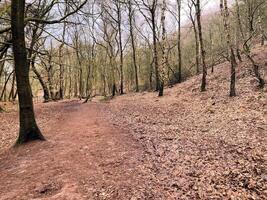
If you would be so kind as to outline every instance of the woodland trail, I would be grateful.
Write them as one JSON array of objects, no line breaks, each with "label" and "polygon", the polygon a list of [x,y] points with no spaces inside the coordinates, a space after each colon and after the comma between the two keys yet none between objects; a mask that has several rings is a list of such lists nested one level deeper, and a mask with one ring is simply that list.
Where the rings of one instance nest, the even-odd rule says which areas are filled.
[{"label": "woodland trail", "polygon": [[[0,200],[28,200],[32,199],[47,200],[171,200],[196,200],[200,199],[231,200],[267,199],[267,184],[266,139],[267,89],[259,90],[251,71],[251,66],[246,62],[242,62],[237,69],[238,96],[234,98],[228,97],[229,80],[228,75],[229,63],[223,63],[216,66],[214,73],[208,76],[208,92],[199,92],[199,84],[202,76],[195,76],[186,81],[171,88],[166,88],[164,97],[160,98],[154,92],[143,92],[118,96],[105,103],[93,102],[83,104],[77,100],[71,101],[50,102],[46,104],[40,103],[35,108],[38,124],[48,141],[31,143],[16,149],[10,147],[17,137],[18,123],[17,109],[6,108],[7,112],[0,113]],[[261,66],[267,66],[267,48],[260,48],[255,53],[254,57],[260,62]],[[264,79],[267,80],[267,67],[264,67]]]},{"label": "woodland trail", "polygon": [[[82,104],[77,101],[70,102],[62,102],[50,107],[55,113],[60,112],[60,116],[50,124],[49,128],[43,130],[44,134],[47,138],[47,142],[36,142],[14,149],[9,150],[0,156],[0,200],[16,199],[20,200],[39,199],[66,199],[70,200],[93,199],[136,199],[134,192],[140,193],[137,188],[141,186],[142,180],[139,175],[142,169],[141,167],[142,147],[125,131],[121,130],[110,123],[106,121],[104,107],[98,103]],[[37,108],[37,112],[41,109]]]}]

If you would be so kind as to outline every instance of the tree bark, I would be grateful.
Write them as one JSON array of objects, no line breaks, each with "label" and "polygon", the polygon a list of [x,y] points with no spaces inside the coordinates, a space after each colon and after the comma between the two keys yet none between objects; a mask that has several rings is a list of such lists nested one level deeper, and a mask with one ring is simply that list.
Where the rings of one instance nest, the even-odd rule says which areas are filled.
[{"label": "tree bark", "polygon": [[206,52],[205,52],[203,39],[202,32],[201,17],[200,0],[197,0],[196,3],[196,12],[198,28],[199,41],[201,53],[202,61],[202,66],[203,70],[201,86],[201,92],[206,91],[206,77],[207,73],[206,60]]},{"label": "tree bark", "polygon": [[236,58],[235,57],[234,50],[231,38],[230,32],[229,17],[229,13],[227,0],[220,0],[220,4],[221,12],[223,19],[224,25],[224,29],[226,34],[226,38],[229,54],[231,66],[230,71],[230,97],[232,97],[236,96],[235,81],[236,83],[236,72],[235,70],[237,66]]},{"label": "tree bark", "polygon": [[158,54],[157,43],[156,26],[155,11],[153,12],[151,12],[152,27],[153,39],[153,43],[154,59],[155,74],[156,78],[156,90],[157,92],[160,88],[159,70],[158,59]]},{"label": "tree bark", "polygon": [[134,20],[134,10],[133,12],[131,0],[128,0],[128,13],[130,30],[131,43],[132,49],[133,62],[135,74],[135,91],[138,92],[139,92],[139,86],[138,73],[136,54],[136,50],[134,38],[133,24]]},{"label": "tree bark", "polygon": [[15,74],[13,74],[12,80],[12,84],[9,96],[9,101],[15,101],[15,80],[16,82]]},{"label": "tree bark", "polygon": [[[257,78],[259,83],[258,87],[262,89],[265,85],[265,81],[264,80],[261,76],[259,69],[259,65],[257,65],[255,61],[251,55],[250,48],[248,44],[246,43],[251,39],[247,40],[245,39],[245,35],[242,26],[240,12],[238,0],[235,0],[236,8],[237,22],[238,20],[239,29],[244,43],[243,45],[244,53],[248,59],[251,63],[252,64],[255,77]],[[253,35],[250,35],[250,39],[252,36]]]},{"label": "tree bark", "polygon": [[[59,47],[59,69],[60,67],[59,71],[60,75],[59,76],[60,81],[59,82],[59,98],[61,101],[64,97],[64,73],[65,69],[64,71],[64,66],[62,58],[63,55],[62,55],[65,42],[66,25],[65,21],[63,24],[63,26],[62,41]],[[64,12],[64,14],[65,16],[68,12],[68,7],[67,4]]]},{"label": "tree bark", "polygon": [[118,0],[118,2],[116,2],[116,6],[117,18],[118,32],[119,40],[119,44],[120,60],[120,93],[121,95],[124,94],[124,77],[123,66],[124,62],[123,64],[124,59],[123,56],[124,56],[123,54],[122,37],[122,26],[121,28],[122,24],[121,25],[122,21],[121,16],[122,18],[121,9],[121,4]]},{"label": "tree bark", "polygon": [[17,83],[17,87],[19,102],[19,113],[20,125],[19,136],[16,142],[17,145],[25,143],[30,141],[37,140],[45,140],[38,127],[35,119],[33,103],[32,98],[32,93],[29,78],[29,63],[27,60],[27,55],[25,41],[24,25],[25,7],[25,0],[11,0],[11,27],[13,48],[15,68],[16,79]]},{"label": "tree bark", "polygon": [[2,101],[4,96],[5,94],[5,98],[3,99],[6,100],[6,96],[5,93],[6,95],[6,88],[7,84],[11,77],[14,72],[13,70],[7,77],[5,80],[3,88],[1,93],[0,100],[1,101]]},{"label": "tree bark", "polygon": [[181,83],[182,81],[182,62],[181,45],[181,0],[177,0],[178,18],[178,39],[177,43],[178,49],[178,82]]},{"label": "tree bark", "polygon": [[39,81],[41,86],[43,90],[43,94],[44,102],[48,102],[50,99],[49,91],[48,88],[41,75],[37,70],[35,66],[35,55],[34,58],[33,57],[31,62],[32,70],[35,74],[37,77],[38,81]]},{"label": "tree bark", "polygon": [[162,58],[160,68],[160,80],[159,95],[157,96],[163,96],[164,86],[165,81],[166,77],[167,59],[167,54],[166,49],[167,51],[166,44],[166,34],[165,17],[166,19],[165,13],[167,8],[166,1],[167,0],[163,0],[162,3],[161,19],[162,33]]}]

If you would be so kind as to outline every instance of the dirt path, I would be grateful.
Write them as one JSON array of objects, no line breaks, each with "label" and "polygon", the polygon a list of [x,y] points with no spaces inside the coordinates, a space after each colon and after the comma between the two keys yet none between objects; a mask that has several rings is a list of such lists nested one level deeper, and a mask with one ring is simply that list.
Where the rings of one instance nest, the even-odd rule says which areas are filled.
[{"label": "dirt path", "polygon": [[120,129],[106,120],[104,113],[104,106],[96,103],[84,104],[75,101],[58,103],[53,108],[55,112],[61,112],[60,116],[43,131],[48,141],[32,143],[17,149],[12,149],[0,155],[0,199],[3,200],[17,199],[21,200],[38,199],[66,199],[70,200],[93,199],[136,199],[145,193],[141,191],[144,183],[140,173],[142,173],[142,147],[125,131]]}]

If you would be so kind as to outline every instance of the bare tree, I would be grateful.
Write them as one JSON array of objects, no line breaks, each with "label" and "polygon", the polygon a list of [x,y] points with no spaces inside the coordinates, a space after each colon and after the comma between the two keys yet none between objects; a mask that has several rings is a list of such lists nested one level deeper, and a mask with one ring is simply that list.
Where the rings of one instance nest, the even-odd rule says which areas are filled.
[{"label": "bare tree", "polygon": [[182,62],[181,45],[181,0],[177,0],[177,6],[178,22],[178,29],[177,34],[178,38],[177,36],[178,42],[177,40],[178,54],[178,82],[181,83],[182,79]]},{"label": "bare tree", "polygon": [[147,16],[147,12],[146,14],[142,9],[137,1],[136,0],[137,5],[139,5],[139,10],[145,19],[152,31],[153,39],[153,51],[154,55],[153,56],[155,72],[156,86],[156,91],[158,91],[160,87],[159,71],[158,56],[158,51],[157,44],[158,40],[157,35],[157,16],[158,0],[141,0],[143,8],[143,9],[149,13],[149,16]]},{"label": "bare tree", "polygon": [[27,55],[25,41],[24,28],[25,20],[24,22],[25,10],[25,0],[11,0],[11,21],[12,39],[14,56],[15,68],[19,101],[20,125],[19,137],[16,144],[21,144],[33,140],[45,140],[39,129],[35,120],[32,97],[32,93],[29,78],[29,63],[27,60]]},{"label": "bare tree", "polygon": [[127,4],[128,10],[129,25],[130,29],[131,44],[132,48],[132,55],[134,68],[135,74],[135,84],[136,86],[135,91],[138,92],[139,92],[139,88],[138,71],[137,63],[136,52],[135,38],[134,33],[134,27],[133,23],[135,22],[135,13],[132,4],[131,0],[128,0]]},{"label": "bare tree", "polygon": [[227,0],[220,0],[220,4],[221,12],[223,18],[225,34],[226,34],[226,40],[229,54],[230,64],[231,62],[230,75],[230,95],[231,97],[236,96],[235,81],[236,83],[236,71],[235,71],[237,66],[236,57],[235,59],[233,43],[231,37],[230,32],[229,15],[228,4]]},{"label": "bare tree", "polygon": [[167,60],[167,53],[166,42],[167,37],[166,28],[165,22],[167,5],[166,4],[166,0],[162,0],[161,18],[162,34],[162,58],[160,66],[160,83],[159,92],[159,96],[163,96],[164,87],[164,83],[166,78],[166,74]]},{"label": "bare tree", "polygon": [[196,0],[196,3],[194,0],[193,2],[195,6],[196,12],[196,16],[198,28],[198,35],[200,48],[201,52],[202,68],[202,75],[201,90],[202,92],[206,90],[206,78],[207,74],[206,59],[206,52],[204,48],[203,36],[202,33],[201,16],[201,9],[200,0]]},{"label": "bare tree", "polygon": [[250,34],[247,39],[246,37],[243,28],[241,20],[240,10],[239,8],[239,4],[238,0],[235,0],[236,6],[236,12],[239,28],[243,41],[243,46],[244,52],[246,56],[251,63],[253,67],[253,69],[255,76],[257,79],[259,83],[259,88],[264,88],[265,82],[261,75],[260,71],[259,66],[255,61],[251,55],[251,49],[249,44],[248,43],[250,42],[254,35],[254,33],[251,33],[252,30],[251,30],[253,26],[251,24],[251,17],[249,17],[250,26]]}]

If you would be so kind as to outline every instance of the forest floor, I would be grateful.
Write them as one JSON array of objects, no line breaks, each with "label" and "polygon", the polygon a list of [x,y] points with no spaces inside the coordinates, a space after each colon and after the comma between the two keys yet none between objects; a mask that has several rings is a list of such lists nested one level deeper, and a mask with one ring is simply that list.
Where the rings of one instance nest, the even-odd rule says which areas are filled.
[{"label": "forest floor", "polygon": [[[77,100],[57,102],[36,105],[36,113],[38,122],[47,140],[46,142],[35,142],[16,148],[10,148],[16,138],[18,126],[18,116],[13,105],[8,108],[9,112],[0,113],[0,200],[56,199],[125,200],[145,199],[160,200],[185,199],[189,200],[198,199],[230,199],[234,200],[259,199],[267,199],[267,165],[266,161],[267,111],[266,90],[260,90],[256,88],[256,82],[249,63],[245,61],[239,64],[237,71],[237,97],[232,98],[228,97],[229,79],[229,63],[216,66],[213,75],[209,71],[207,92],[199,93],[201,76],[195,76],[183,83],[165,90],[165,96],[160,98],[154,93],[145,92],[120,96],[106,102],[92,102],[84,104]],[[254,57],[263,66],[266,81],[267,69],[267,46],[256,49]]]}]

